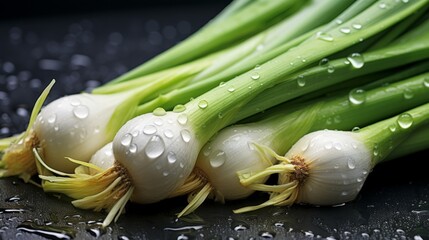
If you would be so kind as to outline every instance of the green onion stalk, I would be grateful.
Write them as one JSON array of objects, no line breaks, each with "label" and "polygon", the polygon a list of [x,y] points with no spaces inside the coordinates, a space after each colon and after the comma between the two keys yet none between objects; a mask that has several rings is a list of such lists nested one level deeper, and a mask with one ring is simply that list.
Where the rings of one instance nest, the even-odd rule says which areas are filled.
[{"label": "green onion stalk", "polygon": [[246,0],[235,0],[211,21],[195,33],[175,46],[145,63],[122,75],[112,81],[112,83],[120,82],[136,78],[186,63],[222,49],[242,40],[259,32],[298,10],[308,2],[306,1],[288,0],[278,1],[256,0],[252,1]]},{"label": "green onion stalk", "polygon": [[[194,179],[183,186],[184,192],[194,190],[190,196],[190,203],[179,215],[179,217],[193,212],[207,197],[211,196],[220,201],[241,199],[249,196],[266,181],[272,169],[277,161],[275,156],[285,154],[295,142],[308,133],[324,129],[349,130],[367,125],[420,105],[429,102],[429,87],[424,85],[429,78],[429,72],[405,80],[360,92],[354,90],[338,93],[330,97],[324,97],[314,100],[297,104],[289,102],[282,105],[265,114],[265,118],[257,122],[235,125],[224,128],[213,137],[202,149],[199,154],[194,171]],[[252,174],[251,180],[245,181],[247,188],[242,186],[237,175],[238,171],[243,178]],[[385,83],[384,78],[380,82]],[[364,86],[357,89],[365,89]],[[258,176],[257,172],[261,172]]]},{"label": "green onion stalk", "polygon": [[[411,1],[406,3],[392,0],[376,2],[355,16],[328,31],[318,32],[297,46],[261,65],[258,71],[259,78],[253,79],[251,71],[240,75],[182,105],[178,105],[171,111],[158,111],[141,115],[127,122],[117,133],[112,144],[115,161],[114,166],[91,176],[82,173],[68,174],[53,172],[64,177],[41,175],[45,191],[55,191],[65,193],[76,199],[73,204],[79,208],[100,210],[105,209],[110,210],[103,224],[105,226],[118,218],[128,200],[143,204],[156,202],[168,197],[185,182],[194,167],[198,154],[205,143],[222,128],[238,120],[235,115],[246,107],[253,108],[247,105],[253,98],[267,89],[285,81],[290,75],[318,62],[325,57],[345,49],[388,28],[428,4],[428,1]],[[340,28],[349,27],[359,22],[359,28],[354,28],[348,33],[341,33]],[[84,191],[70,191],[69,186],[78,184]],[[253,114],[273,106],[273,104],[268,102],[262,109],[254,110]],[[289,94],[290,100],[304,93]],[[380,3],[387,4],[388,8],[380,9]],[[42,166],[44,161],[38,159]]]},{"label": "green onion stalk", "polygon": [[[297,203],[303,203],[322,206],[340,204],[354,200],[360,191],[368,175],[376,165],[388,159],[389,154],[415,132],[429,123],[429,102],[391,118],[378,122],[355,131],[342,131],[326,130],[316,131],[306,135],[297,141],[283,157],[273,152],[272,156],[281,162],[268,168],[265,171],[253,174],[240,174],[241,182],[245,185],[258,190],[270,192],[270,199],[260,205],[241,208],[234,212],[239,213],[246,212],[269,206],[285,206]],[[272,174],[279,173],[278,185],[248,184],[268,171]]]}]

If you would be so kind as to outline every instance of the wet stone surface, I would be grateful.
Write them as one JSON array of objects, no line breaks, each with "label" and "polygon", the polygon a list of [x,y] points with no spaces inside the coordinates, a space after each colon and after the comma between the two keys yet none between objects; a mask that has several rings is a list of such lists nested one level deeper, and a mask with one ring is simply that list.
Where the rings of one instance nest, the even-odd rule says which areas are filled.
[{"label": "wet stone surface", "polygon": [[[237,215],[231,211],[244,206],[259,204],[267,198],[264,194],[257,194],[245,200],[229,202],[224,205],[208,201],[193,214],[178,220],[174,217],[186,204],[186,198],[171,199],[156,204],[144,205],[129,204],[124,215],[116,223],[103,230],[99,226],[105,214],[76,209],[69,203],[70,199],[60,195],[44,193],[41,189],[31,184],[26,184],[16,178],[0,179],[0,239],[216,239],[429,239],[429,182],[425,168],[419,167],[424,165],[427,152],[409,156],[402,160],[380,165],[370,174],[356,201],[332,207],[296,206],[288,208],[271,207],[255,212]],[[61,96],[89,90],[127,71],[184,38],[194,31],[218,11],[221,7],[188,7],[179,9],[170,8],[98,13],[90,15],[71,15],[18,20],[5,20],[0,23],[0,90],[0,138],[10,136],[25,129],[34,101],[46,85],[54,78],[57,82],[47,101],[51,101]]]}]

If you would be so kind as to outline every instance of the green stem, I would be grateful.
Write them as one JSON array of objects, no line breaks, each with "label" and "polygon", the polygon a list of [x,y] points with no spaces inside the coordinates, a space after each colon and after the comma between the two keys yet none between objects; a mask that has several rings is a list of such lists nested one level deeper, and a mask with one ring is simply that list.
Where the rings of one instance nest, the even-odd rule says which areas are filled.
[{"label": "green stem", "polygon": [[[381,11],[379,7],[380,2],[377,2],[354,18],[325,33],[321,32],[309,40],[262,65],[258,71],[260,77],[256,80],[252,80],[252,73],[245,73],[228,82],[223,86],[217,87],[193,100],[186,104],[187,112],[192,120],[194,127],[201,131],[197,131],[199,139],[205,142],[220,129],[231,123],[239,109],[240,109],[255,96],[266,89],[284,81],[287,76],[319,60],[324,57],[344,49],[358,42],[362,38],[367,38],[385,29],[401,20],[425,5],[428,1],[420,1],[410,2],[406,4],[394,0],[389,1],[382,1],[390,7]],[[347,34],[342,33],[340,29],[346,26],[350,26],[356,22],[360,23],[360,27],[366,31],[356,29]],[[291,94],[295,98],[301,94]],[[219,114],[224,115],[219,120]],[[272,104],[268,104],[267,108],[272,106]]]},{"label": "green stem", "polygon": [[[285,104],[278,107],[272,116],[259,122],[258,126],[262,125],[272,129],[272,132],[268,133],[264,144],[268,145],[274,151],[280,155],[286,153],[293,144],[304,135],[313,131],[325,129],[350,130],[355,127],[361,127],[386,118],[425,103],[429,101],[429,88],[424,85],[427,78],[429,78],[429,72],[415,77],[369,90],[360,95],[362,101],[357,104],[352,102],[356,102],[352,95],[341,93],[335,95],[328,98],[318,99],[295,106],[291,104]],[[406,95],[407,93],[412,94],[412,98]]]},{"label": "green stem", "polygon": [[416,130],[404,141],[387,156],[386,161],[406,156],[407,155],[428,149],[429,149],[429,126],[427,125],[426,125]]},{"label": "green stem", "polygon": [[120,82],[138,77],[185,63],[191,61],[209,53],[213,52],[263,29],[272,24],[277,17],[287,15],[296,10],[303,2],[293,0],[273,1],[264,1],[258,0],[248,4],[239,5],[232,11],[226,11],[227,15],[209,23],[184,41],[165,52],[112,81],[113,83]]},{"label": "green stem", "polygon": [[375,165],[387,159],[387,157],[393,150],[422,126],[429,124],[429,102],[420,106],[407,111],[399,115],[371,125],[364,128],[357,132],[369,148],[373,153],[373,164]]}]

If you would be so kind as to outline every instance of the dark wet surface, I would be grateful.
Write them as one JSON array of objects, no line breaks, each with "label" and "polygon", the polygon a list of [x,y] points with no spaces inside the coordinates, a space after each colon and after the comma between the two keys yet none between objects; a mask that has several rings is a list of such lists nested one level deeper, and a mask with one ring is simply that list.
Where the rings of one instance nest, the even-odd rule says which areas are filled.
[{"label": "dark wet surface", "polygon": [[[356,201],[333,207],[294,206],[290,208],[273,207],[250,213],[238,215],[233,214],[231,210],[247,205],[259,203],[265,199],[265,195],[257,194],[245,200],[230,202],[224,205],[208,201],[193,214],[177,221],[174,215],[186,205],[186,198],[171,199],[157,204],[142,206],[129,203],[127,211],[117,222],[106,229],[100,229],[99,224],[105,215],[73,208],[65,196],[46,194],[39,188],[15,178],[0,179],[0,239],[217,239],[323,239],[429,239],[429,180],[424,167],[429,155],[428,151],[377,166],[369,177]],[[0,24],[0,137],[5,137],[24,130],[35,100],[51,79],[57,79],[56,84],[48,99],[50,101],[64,95],[92,89],[143,62],[189,35],[219,11],[223,5],[214,4],[182,7],[155,6],[145,9],[126,10],[49,16],[5,19]]]}]

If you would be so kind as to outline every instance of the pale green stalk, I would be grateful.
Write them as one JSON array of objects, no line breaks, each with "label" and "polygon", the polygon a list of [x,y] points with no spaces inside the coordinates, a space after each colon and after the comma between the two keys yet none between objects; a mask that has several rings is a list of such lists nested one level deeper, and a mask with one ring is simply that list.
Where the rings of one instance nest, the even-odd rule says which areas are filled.
[{"label": "pale green stalk", "polygon": [[412,154],[423,151],[429,149],[429,125],[425,125],[416,130],[405,140],[387,156],[386,161],[399,158],[404,157],[410,154]]},{"label": "pale green stalk", "polygon": [[238,3],[232,7],[232,11],[226,10],[225,16],[213,21],[209,23],[191,36],[177,45],[162,53],[154,58],[112,81],[113,82],[119,82],[135,78],[175,66],[191,61],[205,55],[223,48],[229,45],[257,32],[278,21],[281,16],[286,16],[297,10],[305,1],[287,0],[277,1],[255,0],[250,3],[248,2]]}]

